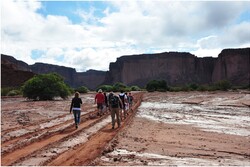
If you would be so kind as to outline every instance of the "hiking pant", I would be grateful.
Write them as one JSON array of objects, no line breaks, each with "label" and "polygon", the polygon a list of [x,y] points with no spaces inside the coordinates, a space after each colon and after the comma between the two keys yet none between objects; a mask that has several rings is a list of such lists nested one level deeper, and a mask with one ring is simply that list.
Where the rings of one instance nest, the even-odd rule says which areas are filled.
[{"label": "hiking pant", "polygon": [[119,128],[120,126],[120,119],[119,108],[112,108],[111,106],[110,110],[111,108],[110,112],[111,111],[112,127],[116,126],[115,125],[115,118],[116,116],[116,120],[117,122]]},{"label": "hiking pant", "polygon": [[97,103],[97,106],[98,112],[101,116],[103,113],[102,114],[103,111],[103,103]]},{"label": "hiking pant", "polygon": [[75,125],[78,125],[80,123],[80,119],[81,111],[79,110],[73,110],[74,117],[75,123]]}]

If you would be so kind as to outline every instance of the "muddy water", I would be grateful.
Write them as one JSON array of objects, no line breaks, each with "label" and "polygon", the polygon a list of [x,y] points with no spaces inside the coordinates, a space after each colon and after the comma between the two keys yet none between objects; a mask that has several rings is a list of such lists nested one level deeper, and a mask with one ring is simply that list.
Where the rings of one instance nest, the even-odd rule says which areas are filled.
[{"label": "muddy water", "polygon": [[131,125],[110,144],[113,150],[96,159],[96,164],[101,165],[118,165],[122,166],[139,165],[161,165],[165,166],[174,165],[195,166],[199,165],[210,166],[221,166],[225,165],[250,166],[250,147],[249,143],[250,139],[250,109],[247,104],[250,102],[250,96],[249,92],[245,93],[233,92],[194,92],[164,93],[154,92],[156,93],[146,93],[135,117]]},{"label": "muddy water", "polygon": [[[112,152],[108,153],[106,157],[101,157],[101,160],[105,162],[109,162],[113,161],[113,157],[118,157],[116,158],[120,161],[126,162],[126,164],[134,165],[137,164],[153,166],[155,165],[158,166],[162,166],[177,165],[175,164],[182,165],[195,166],[199,165],[204,166],[210,165],[208,166],[218,166],[222,164],[222,163],[233,164],[240,164],[244,166],[250,165],[249,164],[249,162],[244,161],[227,159],[223,159],[223,161],[217,162],[213,160],[196,158],[185,158],[181,157],[181,158],[169,156],[159,155],[161,154],[147,153],[139,153],[134,151],[130,151],[122,149],[117,149]],[[147,160],[151,159],[151,161]]]},{"label": "muddy water", "polygon": [[214,106],[202,104],[201,105],[185,104],[178,104],[163,102],[143,102],[139,108],[139,112],[137,116],[160,122],[167,123],[182,124],[186,124],[201,128],[202,129],[208,131],[212,131],[220,133],[225,133],[246,136],[250,136],[250,109],[247,107],[242,107],[220,106]]},{"label": "muddy water", "polygon": [[14,164],[16,166],[22,166],[41,165],[55,156],[60,154],[80,144],[82,144],[86,142],[90,136],[94,134],[99,130],[105,126],[110,123],[110,117],[108,117],[106,118],[100,122],[89,128],[84,130],[77,135],[78,136],[73,136],[68,139],[64,141],[54,145],[44,150],[37,154],[32,155],[31,157],[21,162]]}]

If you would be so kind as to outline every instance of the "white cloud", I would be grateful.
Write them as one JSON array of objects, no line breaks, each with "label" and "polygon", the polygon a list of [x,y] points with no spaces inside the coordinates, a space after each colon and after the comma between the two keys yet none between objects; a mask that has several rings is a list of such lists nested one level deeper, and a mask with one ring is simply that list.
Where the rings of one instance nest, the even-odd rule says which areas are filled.
[{"label": "white cloud", "polygon": [[[88,10],[76,9],[75,13],[78,13],[83,19],[82,24],[76,24],[68,17],[63,14],[59,15],[51,15],[43,16],[35,11],[41,8],[46,8],[41,1],[7,1],[2,1],[1,32],[2,53],[11,55],[30,64],[40,61],[41,62],[67,66],[75,68],[79,71],[84,71],[89,69],[108,70],[109,63],[115,61],[117,57],[124,55],[172,51],[189,51],[198,56],[217,56],[222,49],[233,47],[250,47],[250,41],[249,35],[250,31],[250,19],[243,21],[239,19],[243,11],[248,11],[249,16],[250,6],[250,2],[222,1],[223,2],[209,1],[146,1],[105,1],[107,7],[102,11],[103,19],[95,15],[99,9],[92,7]],[[33,50],[41,50],[45,54],[35,59],[32,58],[31,54]]]}]

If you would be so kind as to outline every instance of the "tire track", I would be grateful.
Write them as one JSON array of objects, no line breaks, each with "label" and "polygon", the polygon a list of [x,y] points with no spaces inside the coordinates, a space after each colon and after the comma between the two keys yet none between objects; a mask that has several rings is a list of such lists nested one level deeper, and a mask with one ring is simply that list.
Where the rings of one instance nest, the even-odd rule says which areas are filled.
[{"label": "tire track", "polygon": [[[47,123],[48,124],[50,120],[52,121],[51,126],[47,125],[45,121],[43,127],[42,123],[37,129],[37,125],[26,126],[23,130],[24,132],[20,135],[11,137],[2,141],[2,150],[1,165],[7,166],[12,165],[18,166],[37,165],[43,165],[57,162],[57,157],[62,157],[59,155],[66,155],[68,159],[73,160],[76,165],[74,157],[78,154],[71,156],[70,158],[70,154],[75,153],[74,150],[76,150],[84,145],[92,148],[91,143],[92,139],[98,143],[102,143],[98,148],[92,147],[99,151],[94,154],[90,154],[91,153],[87,150],[80,151],[87,155],[89,154],[89,159],[92,159],[99,155],[99,154],[104,147],[107,142],[111,140],[113,135],[117,134],[120,129],[112,130],[111,134],[104,133],[106,128],[111,128],[111,119],[109,114],[102,117],[98,117],[92,118],[92,116],[96,114],[97,110],[93,112],[93,107],[89,107],[88,110],[85,110],[86,114],[82,114],[81,121],[82,122],[77,130],[75,130],[72,115],[68,115],[57,117],[59,119],[58,123],[54,122],[50,119]],[[135,102],[133,109],[137,108],[141,100],[142,94],[143,93],[135,94]],[[126,123],[129,119],[128,117],[123,123],[122,127],[126,125]],[[22,130],[21,128],[17,128],[14,130]],[[34,132],[30,131],[34,128],[36,128]],[[4,134],[5,135],[12,132],[10,131]],[[82,165],[86,163],[81,161]],[[102,136],[100,137],[93,137],[95,136]],[[132,113],[130,117],[132,118]]]}]

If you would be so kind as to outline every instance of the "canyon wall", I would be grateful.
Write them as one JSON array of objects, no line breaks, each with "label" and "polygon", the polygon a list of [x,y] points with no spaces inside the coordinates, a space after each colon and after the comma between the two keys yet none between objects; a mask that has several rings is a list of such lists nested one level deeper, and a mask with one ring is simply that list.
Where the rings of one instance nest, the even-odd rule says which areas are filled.
[{"label": "canyon wall", "polygon": [[113,84],[117,82],[121,82],[129,86],[136,85],[143,87],[151,80],[166,80],[169,86],[181,86],[192,83],[203,84],[209,84],[217,82],[221,80],[228,80],[234,85],[240,86],[250,84],[250,48],[245,48],[241,49],[225,49],[219,54],[218,58],[209,57],[199,58],[189,53],[171,52],[167,52],[155,54],[151,54],[131,55],[119,57],[116,62],[110,63],[109,70],[108,72],[102,71],[90,70],[86,72],[78,72],[73,68],[42,63],[36,63],[33,65],[29,65],[24,62],[17,60],[10,56],[5,55],[1,55],[1,78],[2,82],[1,86],[6,86],[19,85],[31,77],[35,74],[39,74],[55,72],[63,76],[66,83],[73,87],[85,86],[92,90],[96,89],[99,85],[106,84]]},{"label": "canyon wall", "polygon": [[106,74],[106,72],[102,71],[90,70],[86,72],[82,72],[80,73],[78,72],[73,68],[49,64],[41,63],[36,63],[33,65],[28,65],[27,63],[17,60],[11,56],[1,54],[1,87],[13,87],[20,86],[26,81],[32,77],[36,74],[42,74],[54,72],[57,73],[63,77],[65,82],[66,83],[72,87],[77,88],[75,87],[85,86],[89,88],[90,89],[95,89],[101,84],[102,84],[105,78]]},{"label": "canyon wall", "polygon": [[109,71],[107,74],[105,82],[111,84],[118,82],[122,82],[127,85],[132,85],[145,86],[148,81],[155,79],[157,80],[162,79],[167,81],[170,86],[181,86],[192,83],[203,84],[209,84],[214,83],[221,80],[226,80],[230,81],[234,85],[247,85],[250,83],[249,74],[250,69],[249,56],[250,56],[249,52],[250,48],[246,48],[242,49],[225,49],[220,53],[218,58],[214,58],[210,57],[199,58],[189,53],[172,52],[168,52],[156,54],[148,54],[125,56],[118,58],[116,62],[110,64]]},{"label": "canyon wall", "polygon": [[212,77],[212,82],[216,82],[220,80],[227,80],[234,84],[235,85],[246,85],[250,84],[250,48],[245,48],[247,49],[226,49],[224,50],[220,53],[216,62]]}]

